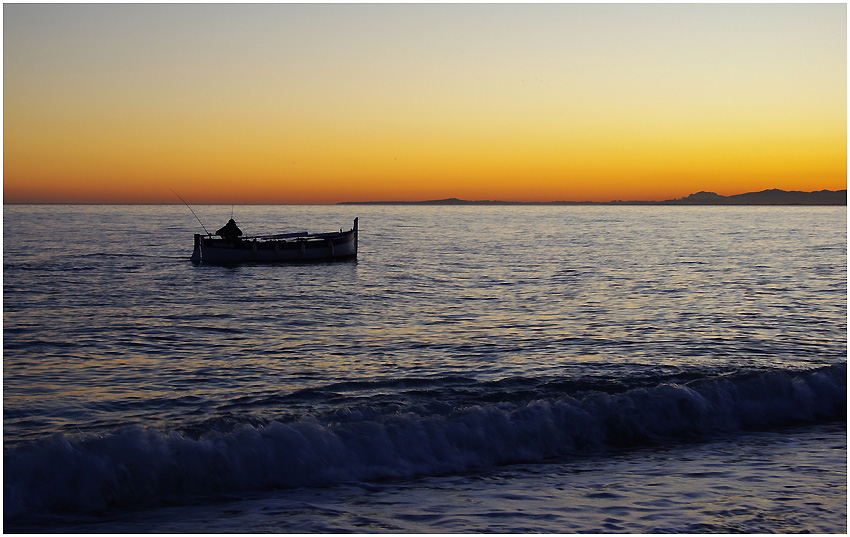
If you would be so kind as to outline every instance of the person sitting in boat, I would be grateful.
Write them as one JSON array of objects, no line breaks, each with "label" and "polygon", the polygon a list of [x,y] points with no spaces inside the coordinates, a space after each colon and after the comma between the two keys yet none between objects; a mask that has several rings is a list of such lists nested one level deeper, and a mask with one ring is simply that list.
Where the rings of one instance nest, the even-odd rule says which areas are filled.
[{"label": "person sitting in boat", "polygon": [[234,220],[231,218],[227,223],[227,224],[220,229],[216,231],[216,235],[220,236],[226,240],[233,242],[240,242],[239,235],[240,237],[243,233],[238,227]]}]

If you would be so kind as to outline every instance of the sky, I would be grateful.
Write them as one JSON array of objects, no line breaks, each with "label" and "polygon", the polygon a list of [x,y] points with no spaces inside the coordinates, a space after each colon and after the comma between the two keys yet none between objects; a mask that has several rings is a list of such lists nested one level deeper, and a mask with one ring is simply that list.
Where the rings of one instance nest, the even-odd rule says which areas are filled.
[{"label": "sky", "polygon": [[728,195],[771,188],[807,190],[846,189],[847,14],[843,4],[5,4],[3,8],[3,202],[179,203],[172,190],[192,203],[334,203],[342,201],[461,199],[532,201],[664,200],[706,190]]}]

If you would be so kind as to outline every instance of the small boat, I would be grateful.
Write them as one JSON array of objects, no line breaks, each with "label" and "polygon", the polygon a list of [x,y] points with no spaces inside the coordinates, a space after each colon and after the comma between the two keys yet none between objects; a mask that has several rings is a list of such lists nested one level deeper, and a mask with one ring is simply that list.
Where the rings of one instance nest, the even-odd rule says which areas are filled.
[{"label": "small boat", "polygon": [[242,233],[232,220],[216,233],[220,238],[209,235],[194,234],[194,250],[190,260],[197,264],[221,264],[291,262],[308,262],[356,259],[358,238],[358,219],[354,218],[353,229],[346,231],[312,234],[303,232],[251,237],[241,237]]}]

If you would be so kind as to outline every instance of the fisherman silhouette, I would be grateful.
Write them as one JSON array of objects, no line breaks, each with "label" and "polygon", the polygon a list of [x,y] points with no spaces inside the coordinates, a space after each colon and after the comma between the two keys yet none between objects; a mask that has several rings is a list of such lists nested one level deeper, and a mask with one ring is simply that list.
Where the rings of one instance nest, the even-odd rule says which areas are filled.
[{"label": "fisherman silhouette", "polygon": [[225,226],[216,231],[216,235],[220,236],[226,240],[233,242],[240,242],[239,235],[240,237],[243,233],[238,227],[232,217]]}]

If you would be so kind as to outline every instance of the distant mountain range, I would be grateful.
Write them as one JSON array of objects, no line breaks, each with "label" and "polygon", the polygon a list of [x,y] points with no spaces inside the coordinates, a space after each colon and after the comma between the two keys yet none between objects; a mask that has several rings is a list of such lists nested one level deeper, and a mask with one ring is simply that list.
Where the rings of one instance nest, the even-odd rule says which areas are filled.
[{"label": "distant mountain range", "polygon": [[563,201],[541,202],[523,202],[488,200],[463,200],[456,198],[420,201],[383,201],[361,202],[340,202],[339,205],[828,205],[847,206],[847,189],[834,191],[824,190],[811,192],[793,191],[786,191],[778,189],[769,189],[764,191],[725,196],[710,192],[698,192],[683,198],[661,201],[630,201],[616,200],[608,202],[579,202]]},{"label": "distant mountain range", "polygon": [[824,190],[811,192],[793,191],[786,191],[778,189],[771,189],[758,192],[752,192],[729,196],[722,196],[712,192],[699,192],[683,198],[659,202],[663,204],[684,205],[843,205],[847,206],[847,190],[830,191]]}]

